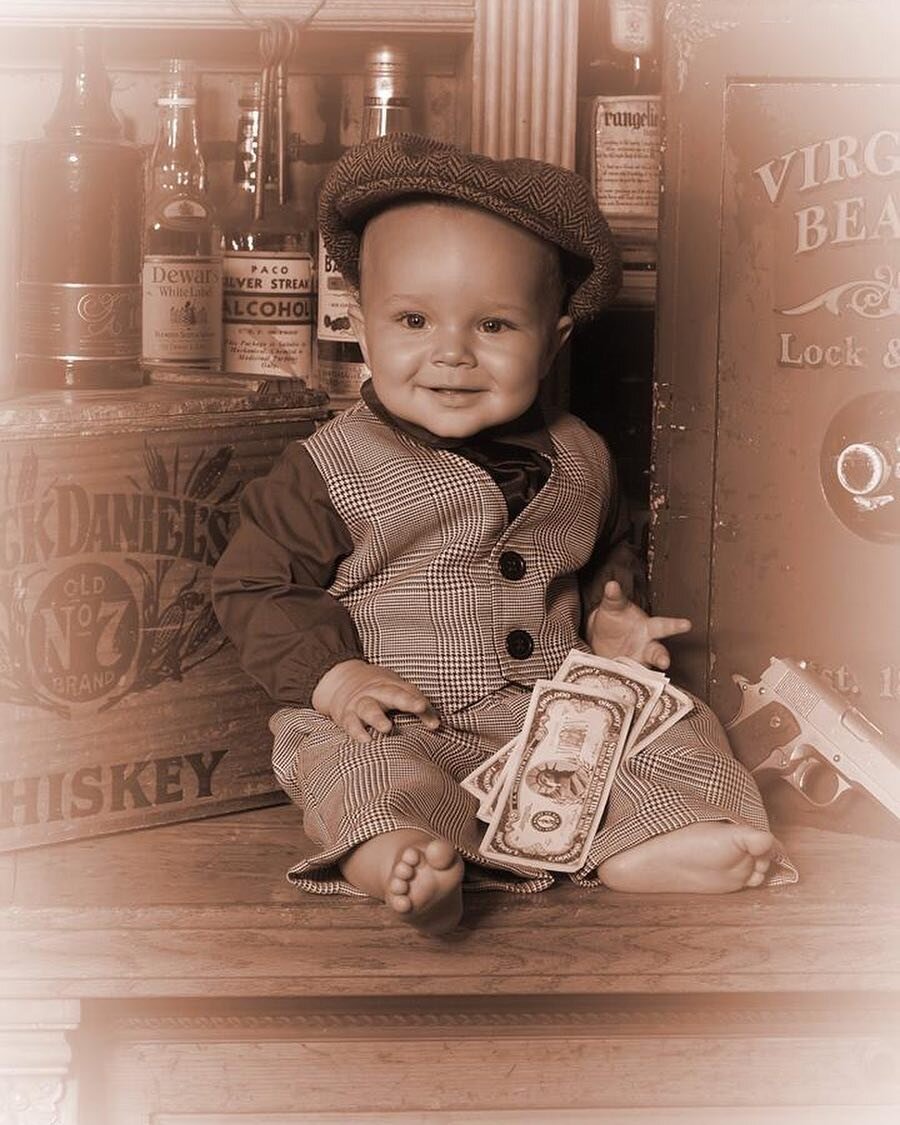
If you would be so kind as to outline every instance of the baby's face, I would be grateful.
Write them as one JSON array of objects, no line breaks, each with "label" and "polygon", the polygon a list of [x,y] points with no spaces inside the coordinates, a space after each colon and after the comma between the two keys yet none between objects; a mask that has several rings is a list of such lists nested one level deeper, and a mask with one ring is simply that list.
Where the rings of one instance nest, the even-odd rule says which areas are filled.
[{"label": "baby's face", "polygon": [[423,201],[404,205],[375,216],[366,226],[361,257],[361,321],[357,327],[378,397],[391,413],[443,437],[467,437],[520,416],[536,398],[541,381],[571,329],[571,318],[559,316],[559,295],[554,263],[555,250],[536,236],[484,211]]}]

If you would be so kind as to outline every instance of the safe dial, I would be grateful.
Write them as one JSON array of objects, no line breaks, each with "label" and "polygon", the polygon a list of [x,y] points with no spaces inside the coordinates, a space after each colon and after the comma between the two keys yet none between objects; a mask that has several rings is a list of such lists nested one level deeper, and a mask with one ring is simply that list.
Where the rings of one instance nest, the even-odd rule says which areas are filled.
[{"label": "safe dial", "polygon": [[900,392],[885,389],[863,394],[849,400],[835,414],[826,429],[820,453],[820,482],[825,499],[832,511],[849,531],[872,542],[893,543],[900,541]]},{"label": "safe dial", "polygon": [[891,474],[891,467],[882,451],[870,443],[855,442],[845,447],[838,456],[836,464],[836,472],[839,482],[846,491],[855,497],[865,497],[877,491],[886,484]]}]

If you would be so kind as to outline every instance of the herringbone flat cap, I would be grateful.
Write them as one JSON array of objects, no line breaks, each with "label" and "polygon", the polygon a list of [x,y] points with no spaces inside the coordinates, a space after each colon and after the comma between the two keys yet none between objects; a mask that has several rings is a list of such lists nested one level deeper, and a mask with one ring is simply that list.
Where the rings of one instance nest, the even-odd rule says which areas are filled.
[{"label": "herringbone flat cap", "polygon": [[568,312],[577,323],[592,318],[614,297],[622,281],[619,255],[609,229],[586,180],[575,173],[552,164],[524,158],[498,160],[465,151],[442,141],[407,133],[394,133],[352,148],[337,161],[324,182],[319,205],[319,228],[327,250],[349,284],[357,285],[360,238],[366,222],[381,209],[405,195],[423,195],[450,198],[485,209],[528,230],[560,248],[564,274],[569,282]]}]

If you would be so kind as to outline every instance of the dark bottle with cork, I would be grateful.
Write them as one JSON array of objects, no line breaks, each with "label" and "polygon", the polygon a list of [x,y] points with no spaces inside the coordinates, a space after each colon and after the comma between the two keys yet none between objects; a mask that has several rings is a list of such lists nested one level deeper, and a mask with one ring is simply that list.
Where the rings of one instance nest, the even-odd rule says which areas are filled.
[{"label": "dark bottle with cork", "polygon": [[69,32],[59,100],[41,138],[23,145],[20,187],[20,247],[16,307],[16,382],[17,390],[123,388],[140,385],[141,219],[143,196],[143,158],[138,146],[124,140],[122,125],[112,108],[110,82],[101,57],[99,32],[80,29]]}]

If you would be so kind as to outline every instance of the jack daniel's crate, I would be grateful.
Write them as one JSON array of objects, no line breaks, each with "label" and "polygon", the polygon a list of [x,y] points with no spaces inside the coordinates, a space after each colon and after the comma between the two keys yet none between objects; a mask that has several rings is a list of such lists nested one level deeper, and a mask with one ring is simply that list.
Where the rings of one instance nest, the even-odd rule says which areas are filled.
[{"label": "jack daniel's crate", "polygon": [[268,717],[274,709],[264,692],[242,672],[215,619],[210,596],[209,574],[237,523],[237,501],[245,482],[266,472],[288,442],[310,434],[325,415],[322,395],[300,389],[276,408],[241,390],[164,384],[127,392],[34,395],[0,404],[0,850],[90,836],[276,803],[283,799],[270,768]]}]

